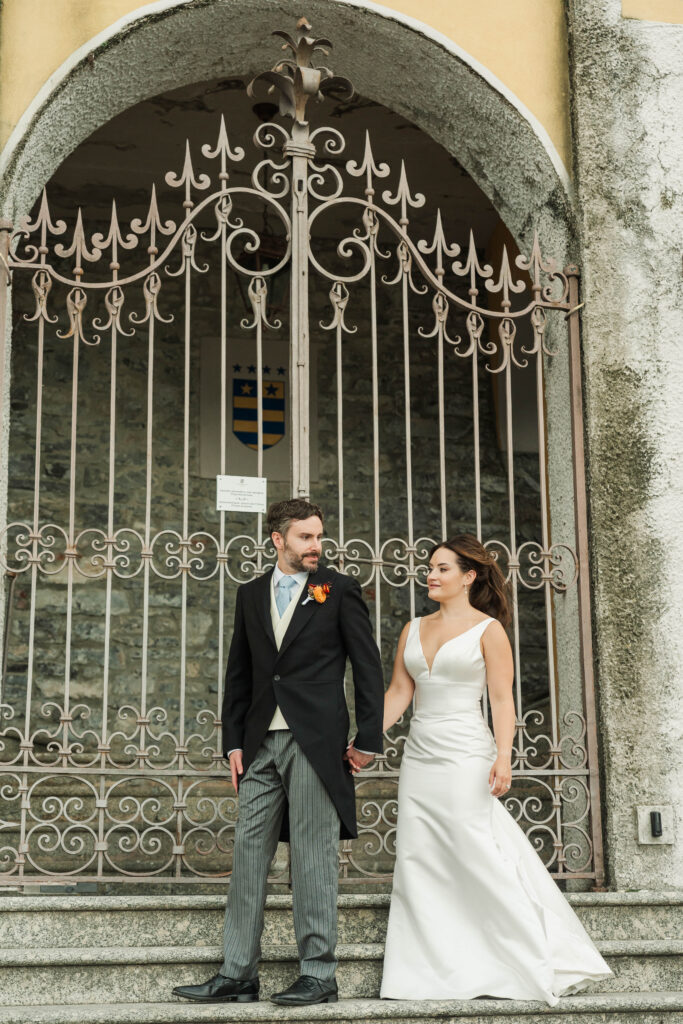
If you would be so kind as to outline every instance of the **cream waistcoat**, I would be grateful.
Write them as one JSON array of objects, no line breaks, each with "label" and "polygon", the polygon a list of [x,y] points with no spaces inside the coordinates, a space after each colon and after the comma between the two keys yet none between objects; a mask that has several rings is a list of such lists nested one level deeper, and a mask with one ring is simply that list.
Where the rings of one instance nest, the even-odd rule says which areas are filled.
[{"label": "cream waistcoat", "polygon": [[[282,617],[280,617],[275,600],[275,589],[271,578],[270,593],[270,610],[272,626],[277,649],[279,650],[297,605],[300,600],[306,581],[293,589],[291,599]],[[289,727],[279,707],[277,708],[269,726],[269,731],[278,730],[288,730]]]}]

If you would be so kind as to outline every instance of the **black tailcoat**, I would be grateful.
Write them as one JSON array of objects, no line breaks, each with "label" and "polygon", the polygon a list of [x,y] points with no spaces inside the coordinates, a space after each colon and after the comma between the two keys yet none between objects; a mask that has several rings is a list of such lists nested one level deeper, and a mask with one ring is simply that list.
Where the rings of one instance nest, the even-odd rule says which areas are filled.
[{"label": "black tailcoat", "polygon": [[342,839],[357,836],[354,782],[343,756],[348,742],[349,716],[344,693],[344,678],[347,656],[353,671],[357,733],[354,743],[362,751],[382,753],[383,677],[380,658],[372,633],[368,611],[356,580],[321,565],[309,578],[308,584],[329,584],[330,591],[325,602],[307,601],[308,591],[305,586],[278,652],[275,642],[270,613],[271,570],[237,589],[234,628],[227,665],[222,717],[223,750],[225,757],[231,749],[242,748],[245,773],[265,736],[278,703],[295,739],[323,782],[339,813]]}]

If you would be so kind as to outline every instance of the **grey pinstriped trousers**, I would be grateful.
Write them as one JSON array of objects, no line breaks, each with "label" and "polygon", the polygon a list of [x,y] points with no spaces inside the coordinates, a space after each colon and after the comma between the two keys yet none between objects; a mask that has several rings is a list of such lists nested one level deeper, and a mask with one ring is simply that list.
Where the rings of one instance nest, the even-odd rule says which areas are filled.
[{"label": "grey pinstriped trousers", "polygon": [[300,961],[300,972],[327,981],[334,976],[336,965],[339,816],[322,782],[290,731],[269,731],[239,787],[239,812],[235,835],[233,870],[225,914],[223,935],[224,961],[219,973],[234,979],[250,979],[256,977],[260,958],[267,876],[277,845],[286,797],[289,803],[289,814],[294,926]]}]

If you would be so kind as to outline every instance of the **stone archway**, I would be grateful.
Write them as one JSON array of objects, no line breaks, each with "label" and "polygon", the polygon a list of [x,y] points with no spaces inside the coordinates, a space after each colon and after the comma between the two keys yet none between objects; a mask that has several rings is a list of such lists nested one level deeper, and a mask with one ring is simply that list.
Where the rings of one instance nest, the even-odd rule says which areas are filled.
[{"label": "stone archway", "polygon": [[[569,246],[569,205],[558,167],[532,124],[488,78],[457,53],[414,26],[360,7],[352,29],[348,23],[349,5],[339,3],[330,8],[337,16],[341,46],[336,46],[335,67],[356,75],[356,87],[365,95],[398,110],[442,144],[480,186],[517,239],[529,252],[533,230],[540,232],[544,247],[563,259]],[[106,40],[96,40],[91,50],[92,62],[81,52],[72,69],[32,113],[22,144],[13,146],[8,162],[8,189],[5,209],[21,215],[32,201],[49,174],[51,161],[59,163],[83,136],[83,123],[95,128],[140,98],[169,85],[176,86],[197,77],[199,63],[205,79],[207,67],[213,75],[244,73],[246,58],[253,69],[258,69],[261,43],[256,37],[267,11],[251,7],[239,53],[216,52],[208,38],[220,38],[220,22],[227,10],[223,4],[159,5],[142,17],[129,20]],[[565,513],[571,506],[571,431],[566,429],[569,408],[566,399],[567,365],[546,372],[550,441],[560,437],[564,443],[552,443],[550,507]],[[402,61],[382,64],[380,75],[373,75],[373,64],[356,44],[368,17],[384,30],[372,40],[396,51],[398,41],[417,69],[429,67],[429,81],[413,81]],[[559,645],[554,649],[563,679],[572,679],[566,667],[576,660],[575,641],[564,642],[576,620],[576,595],[568,595],[556,612]],[[126,78],[122,89],[117,90],[116,71],[142,51],[164,53],[163,67],[140,64],[145,70]],[[178,75],[172,56],[188,34],[195,40],[193,54]],[[48,150],[39,146],[48,131],[57,144]],[[429,110],[420,108],[419,89],[430,96]],[[575,694],[565,693],[559,703],[571,708]],[[99,76],[97,89],[86,77],[94,73]],[[450,96],[460,97],[460,105],[449,106]],[[210,19],[198,22],[183,20],[200,16]],[[272,52],[262,63],[272,65]]]},{"label": "stone archway", "polygon": [[[490,199],[520,245],[530,242],[534,228],[545,246],[561,260],[570,257],[572,218],[568,176],[548,136],[530,112],[494,76],[446,37],[425,25],[364,0],[310,0],[307,16],[317,30],[334,40],[335,62],[361,93],[406,117],[450,151]],[[184,0],[162,0],[121,19],[70,57],[45,85],[11,136],[2,159],[2,215],[13,220],[28,211],[45,183],[67,155],[102,123],[148,96],[207,78],[252,73],[272,63],[272,5],[265,0],[210,0],[189,4]],[[284,23],[289,11],[292,25],[300,13],[295,2],[284,0],[277,13]]]}]

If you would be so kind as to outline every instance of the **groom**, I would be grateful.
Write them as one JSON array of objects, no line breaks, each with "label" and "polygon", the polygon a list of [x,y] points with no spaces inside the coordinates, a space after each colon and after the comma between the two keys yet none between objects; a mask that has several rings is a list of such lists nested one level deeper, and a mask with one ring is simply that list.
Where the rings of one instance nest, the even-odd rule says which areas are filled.
[{"label": "groom", "polygon": [[[271,996],[277,1004],[298,1006],[337,1001],[336,966],[338,839],[357,836],[354,787],[349,765],[366,766],[382,748],[383,680],[379,654],[372,635],[368,612],[356,580],[319,565],[323,532],[322,509],[300,498],[270,505],[266,521],[279,558],[273,570],[238,588],[222,715],[224,755],[229,758],[233,786],[239,787],[239,816],[235,833],[234,862],[224,924],[224,961],[219,973],[201,985],[176,987],[175,995],[203,1002],[258,1001],[258,966],[268,870],[280,838],[290,838],[294,924],[300,960],[300,976],[287,990]],[[344,695],[344,675],[347,656],[353,668],[357,735],[351,746],[347,742],[349,717]]]}]

